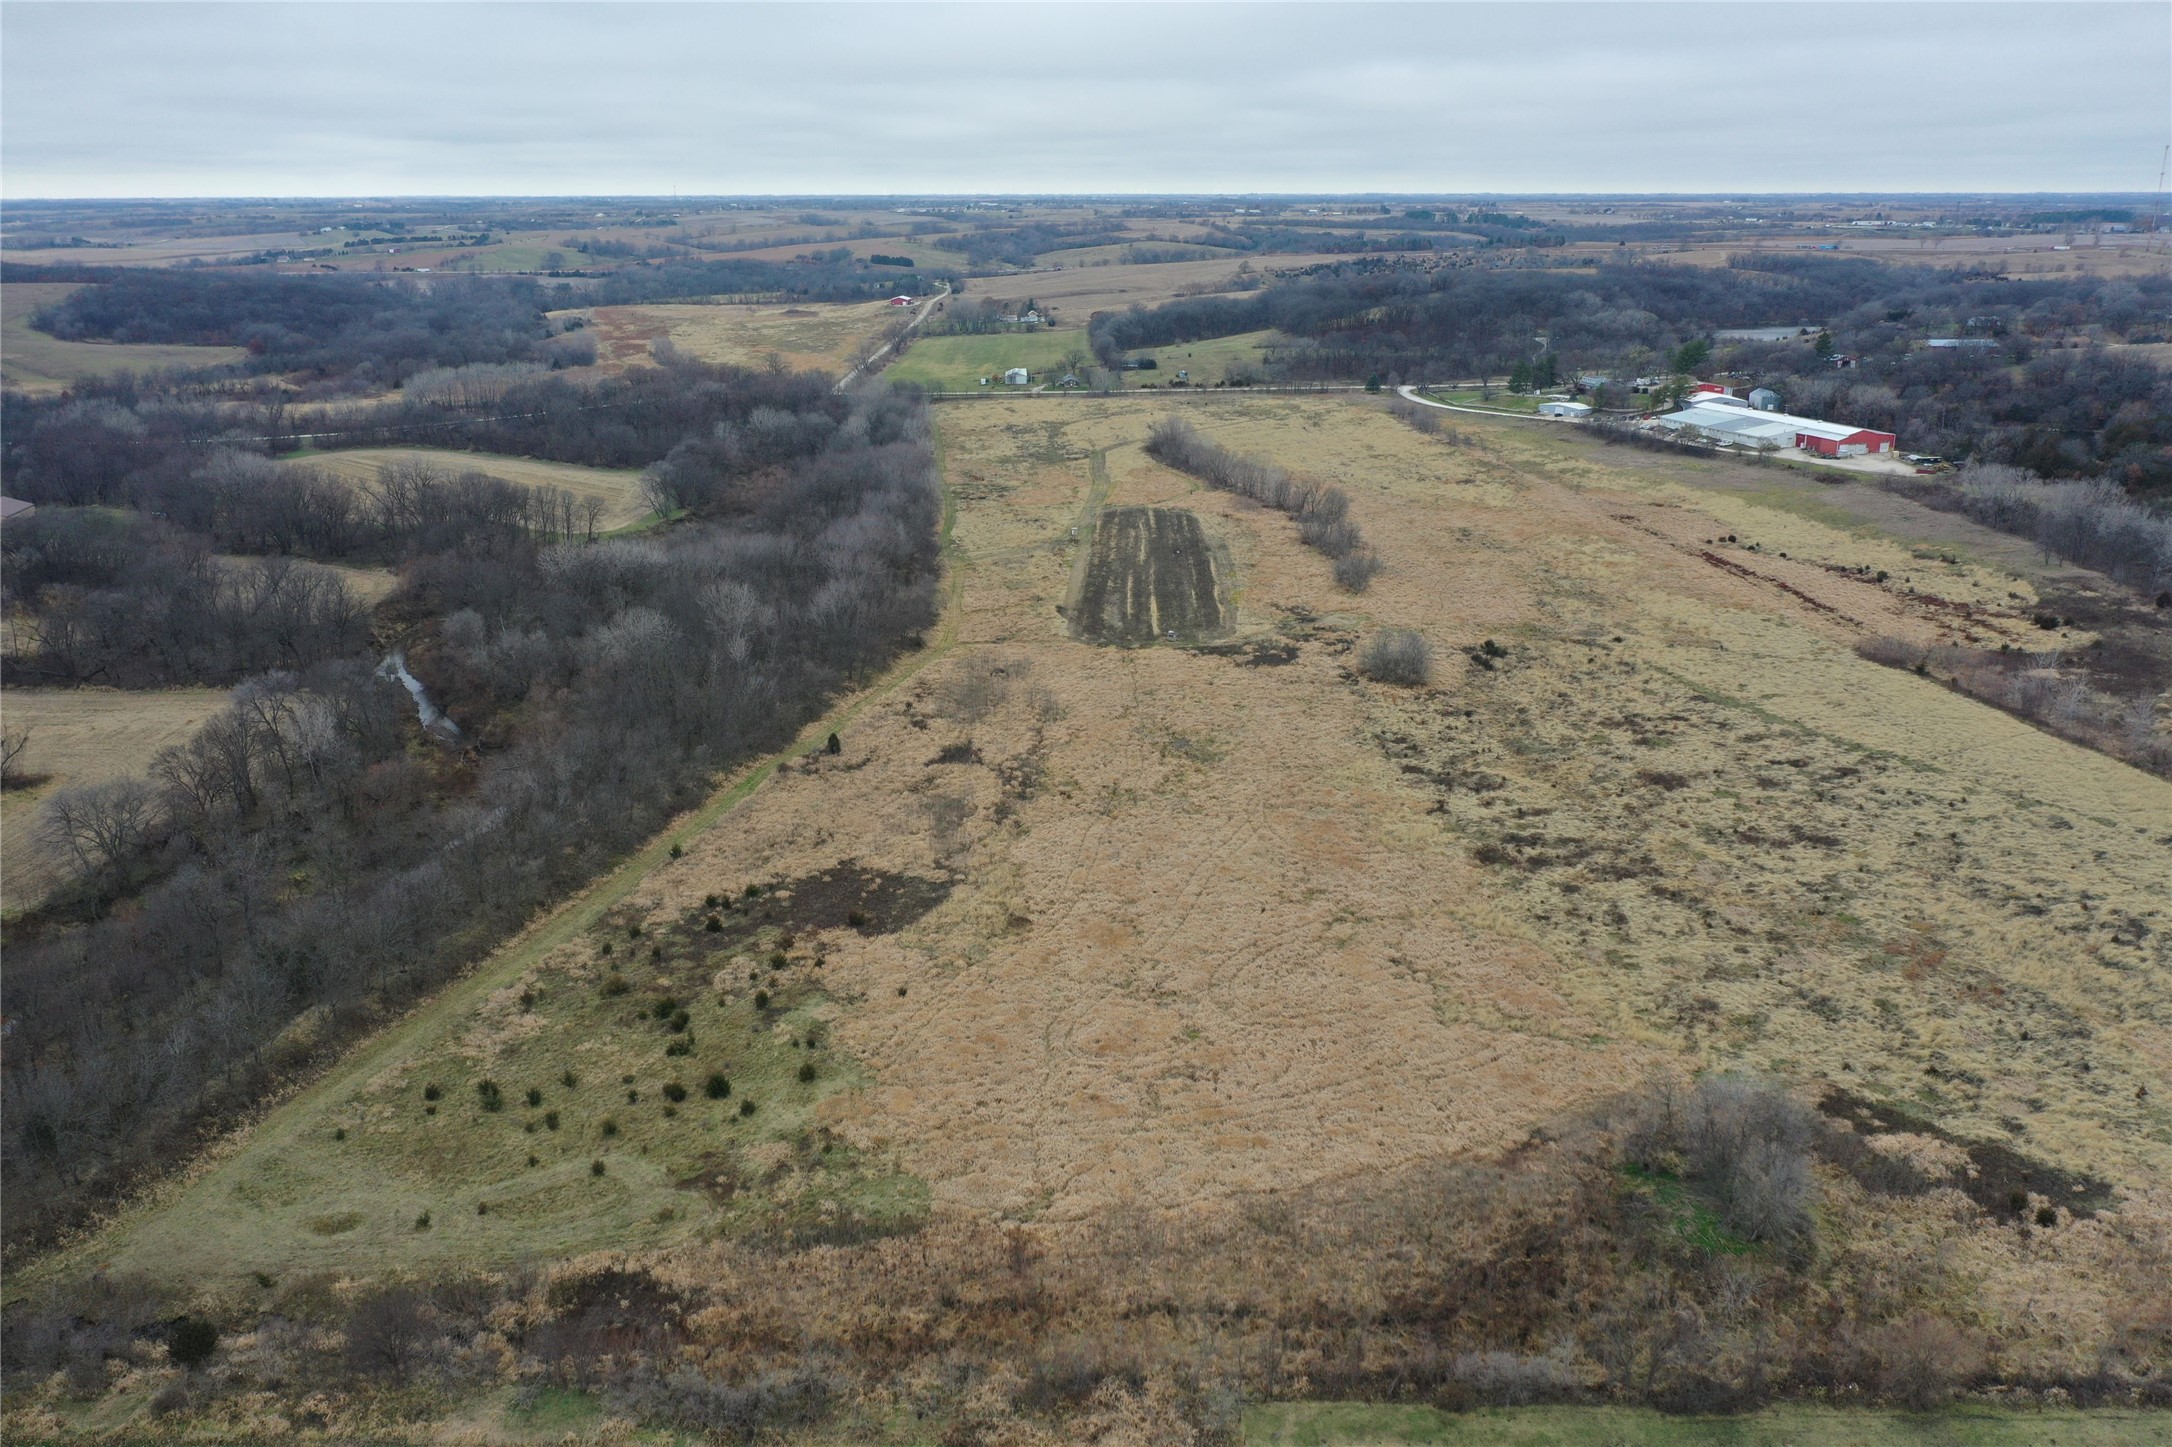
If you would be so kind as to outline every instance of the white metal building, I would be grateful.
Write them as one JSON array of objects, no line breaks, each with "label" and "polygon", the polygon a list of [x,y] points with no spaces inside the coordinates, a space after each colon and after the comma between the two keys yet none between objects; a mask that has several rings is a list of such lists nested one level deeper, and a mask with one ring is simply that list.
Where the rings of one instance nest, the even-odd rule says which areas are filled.
[{"label": "white metal building", "polygon": [[1537,413],[1542,416],[1569,418],[1579,418],[1588,417],[1593,410],[1588,404],[1564,400],[1549,400],[1540,403],[1537,408]]}]

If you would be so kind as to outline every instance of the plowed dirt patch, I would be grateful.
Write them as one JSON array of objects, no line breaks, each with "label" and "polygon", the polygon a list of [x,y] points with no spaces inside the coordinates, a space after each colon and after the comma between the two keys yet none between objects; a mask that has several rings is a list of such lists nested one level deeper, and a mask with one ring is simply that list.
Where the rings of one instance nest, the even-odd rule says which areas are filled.
[{"label": "plowed dirt patch", "polygon": [[1102,643],[1139,644],[1164,639],[1210,638],[1226,629],[1213,550],[1197,515],[1185,509],[1150,507],[1109,508],[1101,516],[1080,595],[1071,609],[1075,635]]}]

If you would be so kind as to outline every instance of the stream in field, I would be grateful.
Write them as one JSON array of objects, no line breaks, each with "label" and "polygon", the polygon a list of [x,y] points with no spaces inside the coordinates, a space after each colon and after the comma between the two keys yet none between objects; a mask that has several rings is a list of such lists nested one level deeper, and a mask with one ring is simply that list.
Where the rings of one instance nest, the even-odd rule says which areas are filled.
[{"label": "stream in field", "polygon": [[458,725],[430,699],[424,686],[407,668],[404,650],[395,650],[384,659],[378,670],[380,676],[396,679],[405,687],[415,701],[419,719],[426,732],[448,740],[457,740],[462,736]]}]

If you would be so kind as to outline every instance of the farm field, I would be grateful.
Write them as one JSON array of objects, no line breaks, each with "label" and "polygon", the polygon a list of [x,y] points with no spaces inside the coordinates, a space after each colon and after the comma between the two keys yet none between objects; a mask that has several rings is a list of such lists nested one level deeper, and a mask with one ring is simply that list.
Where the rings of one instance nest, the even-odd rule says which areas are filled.
[{"label": "farm field", "polygon": [[[733,802],[728,829],[681,827],[645,861],[453,990],[413,1029],[306,1094],[160,1208],[129,1214],[90,1247],[114,1264],[227,1282],[259,1268],[371,1269],[606,1246],[664,1249],[806,1209],[876,1224],[930,1214],[1082,1226],[1118,1207],[1213,1215],[1247,1192],[1294,1188],[1437,1152],[1483,1156],[1663,1063],[1732,1067],[1904,1104],[1964,1138],[1999,1141],[2140,1207],[2166,1199],[2168,1145],[2164,934],[2131,926],[2166,910],[2172,787],[1851,651],[1859,635],[2024,637],[2030,585],[1987,562],[1923,563],[1901,541],[1629,467],[1585,443],[1491,426],[1463,447],[1422,436],[1362,402],[1226,397],[1188,413],[1208,435],[1343,485],[1390,568],[1363,598],[1337,594],[1288,521],[1166,471],[1138,449],[1160,406],[1130,398],[960,406],[938,414],[957,513],[956,641],[914,659],[921,672],[841,727],[842,753],[785,767]],[[1226,541],[1230,639],[1206,647],[1101,648],[1068,637],[1076,544],[1102,505],[1186,510]],[[1911,1216],[1968,1264],[1978,1305],[2026,1337],[2091,1319],[2086,1232],[2043,1237],[2025,1262],[2001,1236]],[[1445,661],[1430,691],[1365,685],[1347,670],[1352,645],[1383,623],[1423,629]],[[2071,1275],[2057,1325],[2022,1322],[2029,1281],[2046,1269]],[[1908,569],[1883,586],[1824,564]]]},{"label": "farm field", "polygon": [[237,361],[246,355],[241,348],[64,341],[32,328],[30,319],[42,308],[62,299],[77,288],[75,283],[28,282],[0,285],[0,377],[8,385],[32,392],[58,392],[79,379],[108,376],[121,371],[146,371],[213,366]]},{"label": "farm field", "polygon": [[10,686],[0,693],[0,715],[9,730],[28,728],[31,736],[21,764],[27,774],[44,778],[34,786],[0,791],[0,908],[10,915],[37,902],[54,883],[54,865],[36,835],[38,807],[58,789],[77,783],[91,783],[141,771],[161,748],[185,741],[203,722],[225,705],[227,693],[218,689],[135,691],[96,688],[44,689]]},{"label": "farm field", "polygon": [[[632,1263],[685,1291],[878,1331],[876,1296],[985,1302],[1030,1270],[1040,1301],[1082,1300],[1080,1284],[1169,1251],[1151,1280],[1173,1319],[1333,1295],[1340,1258],[1283,1256],[1336,1203],[1508,1159],[1654,1071],[1745,1070],[1773,1076],[1867,1134],[1912,1143],[1963,1189],[2020,1182],[2056,1227],[2029,1229],[1956,1190],[1873,1195],[1852,1177],[1824,1184],[1819,1249],[1980,1324],[2006,1369],[2083,1370],[2129,1327],[2139,1287],[2124,1243],[2172,1214],[2172,785],[2032,728],[1931,680],[1864,661],[1855,644],[1874,637],[2033,647],[2046,636],[2031,621],[2075,572],[2033,563],[2026,548],[1864,484],[1611,448],[1573,431],[1473,416],[1426,436],[1375,399],[1241,395],[1185,398],[1186,418],[1227,446],[1348,492],[1388,568],[1362,596],[1335,590],[1292,520],[1160,466],[1142,449],[1172,401],[1141,395],[991,400],[936,408],[951,564],[943,623],[861,694],[719,790],[603,879],[178,1178],[75,1244],[15,1274],[32,1294],[92,1265],[174,1283],[221,1309],[256,1310],[268,1291],[554,1262]],[[2123,1413],[1853,1413],[1794,1406],[1722,1419],[1558,1407],[1446,1414],[1428,1408],[1274,1403],[1253,1406],[1242,1440],[1259,1443],[2002,1444],[2136,1441],[2147,1420]],[[464,1407],[487,1441],[601,1433],[601,1407],[577,1393]],[[1433,683],[1416,689],[1369,683],[1354,666],[1368,638],[1389,625],[1431,640]],[[1191,1268],[1279,1260],[1293,1279]],[[1185,1258],[1184,1243],[1211,1239],[1224,1255]],[[865,1440],[921,1441],[892,1422]]]},{"label": "farm field", "polygon": [[292,464],[311,466],[351,484],[372,483],[382,467],[395,462],[423,463],[453,473],[477,471],[526,487],[564,489],[579,498],[599,498],[607,507],[598,524],[605,530],[634,526],[651,515],[641,496],[638,471],[607,469],[484,453],[413,447],[394,447],[296,453],[288,459]]},{"label": "farm field", "polygon": [[978,391],[981,377],[991,378],[989,391],[1003,389],[1002,372],[1011,367],[1026,367],[1032,374],[1032,387],[1053,383],[1063,375],[1064,359],[1073,352],[1090,360],[1083,331],[1043,330],[1030,332],[924,337],[914,341],[903,356],[883,370],[885,378],[939,391]]},{"label": "farm field", "polygon": [[880,301],[863,303],[807,303],[791,305],[681,304],[597,307],[589,313],[599,345],[598,368],[614,368],[647,359],[651,341],[663,339],[705,362],[760,367],[774,354],[791,370],[846,371],[872,339],[905,310]]}]

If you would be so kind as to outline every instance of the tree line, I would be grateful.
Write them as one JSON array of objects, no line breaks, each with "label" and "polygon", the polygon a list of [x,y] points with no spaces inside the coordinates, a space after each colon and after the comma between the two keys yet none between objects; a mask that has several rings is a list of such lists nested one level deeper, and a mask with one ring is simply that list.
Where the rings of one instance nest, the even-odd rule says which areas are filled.
[{"label": "tree line", "polygon": [[1151,427],[1145,450],[1158,461],[1201,479],[1216,488],[1237,493],[1295,518],[1301,541],[1330,558],[1336,583],[1352,593],[1364,592],[1385,565],[1351,516],[1348,495],[1338,487],[1295,479],[1276,465],[1228,451],[1202,434],[1186,420],[1171,416]]},{"label": "tree line", "polygon": [[[924,409],[912,396],[880,390],[841,400],[819,386],[801,395],[824,420],[777,446],[773,418],[754,422],[755,445],[704,455],[716,496],[687,499],[692,521],[648,538],[567,543],[501,515],[443,531],[408,523],[401,585],[376,616],[473,747],[456,752],[427,740],[404,690],[380,671],[365,628],[272,660],[239,684],[229,707],[186,743],[162,751],[144,776],[61,790],[43,821],[48,845],[71,866],[66,884],[10,933],[6,1009],[17,1027],[5,1061],[9,1248],[40,1241],[193,1147],[200,1131],[245,1108],[280,1079],[441,982],[693,801],[717,769],[790,738],[836,691],[882,667],[933,620],[940,507]],[[209,541],[166,520],[63,513],[24,536],[22,587],[98,591],[150,555],[201,572]],[[741,386],[782,414],[772,382],[753,374],[683,365],[668,372],[681,386],[716,394],[687,415],[755,413]],[[394,499],[465,494],[460,482],[413,479],[376,504],[380,517],[410,517]],[[175,469],[187,488],[229,486],[257,465],[221,459],[209,471]],[[291,580],[318,570],[278,555],[240,570]],[[218,526],[245,526],[231,504],[206,504]]]},{"label": "tree line", "polygon": [[[2046,475],[2105,478],[2138,495],[2172,496],[2172,374],[2102,348],[2063,345],[2075,338],[2163,339],[2172,313],[2172,281],[2162,277],[2011,280],[1973,271],[1891,266],[1863,260],[1746,252],[1721,269],[1642,263],[1551,269],[1421,268],[1374,260],[1319,268],[1246,296],[1189,298],[1095,318],[1089,330],[1096,356],[1114,368],[1126,352],[1273,328],[1289,339],[1265,353],[1270,371],[1285,379],[1461,380],[1553,369],[1564,380],[1595,371],[1617,382],[1625,405],[1633,378],[1667,372],[1672,356],[1688,343],[1713,342],[1710,365],[1775,387],[1788,410],[1832,416],[1899,433],[1908,450],[2022,466]],[[1821,345],[1716,340],[1715,331],[1777,324],[1821,324]],[[1986,348],[1924,349],[1925,337],[1969,337],[1993,343]]]}]

